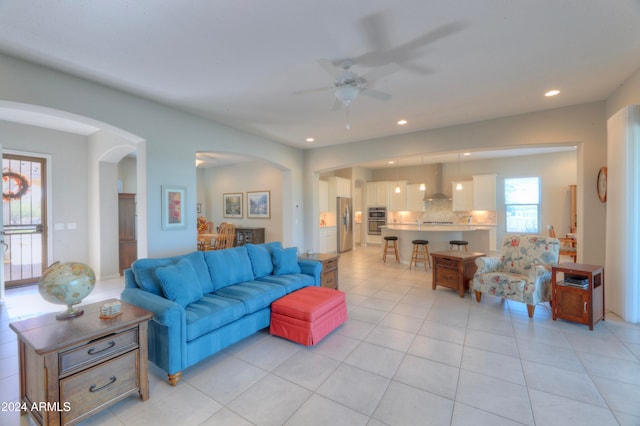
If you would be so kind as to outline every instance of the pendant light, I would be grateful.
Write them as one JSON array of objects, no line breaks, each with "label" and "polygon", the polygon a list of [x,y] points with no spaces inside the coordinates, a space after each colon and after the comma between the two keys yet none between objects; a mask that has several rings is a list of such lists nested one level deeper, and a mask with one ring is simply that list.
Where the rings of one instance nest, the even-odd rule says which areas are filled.
[{"label": "pendant light", "polygon": [[398,194],[402,191],[401,190],[399,186],[399,168],[398,170],[399,164],[399,160],[397,160],[396,163],[396,177],[397,181],[396,184],[395,193]]},{"label": "pendant light", "polygon": [[[426,190],[426,186],[424,182],[422,182],[421,184],[420,182],[419,190],[424,192]],[[424,165],[423,158],[421,155],[421,167],[424,173]]]},{"label": "pendant light", "polygon": [[461,191],[463,188],[462,182],[460,182],[460,154],[458,151],[458,181],[456,185],[456,190]]}]

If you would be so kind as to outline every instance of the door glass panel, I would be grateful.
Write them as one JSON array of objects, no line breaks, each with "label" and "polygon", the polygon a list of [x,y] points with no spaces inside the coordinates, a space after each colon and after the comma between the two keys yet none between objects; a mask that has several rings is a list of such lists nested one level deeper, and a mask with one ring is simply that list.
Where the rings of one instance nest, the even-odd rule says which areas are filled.
[{"label": "door glass panel", "polygon": [[45,220],[46,216],[45,206],[44,181],[45,160],[40,158],[6,154],[3,157],[2,169],[3,173],[2,187],[3,193],[3,221],[5,241],[8,246],[3,256],[3,263],[6,287],[23,285],[37,282],[42,274],[46,250]]}]

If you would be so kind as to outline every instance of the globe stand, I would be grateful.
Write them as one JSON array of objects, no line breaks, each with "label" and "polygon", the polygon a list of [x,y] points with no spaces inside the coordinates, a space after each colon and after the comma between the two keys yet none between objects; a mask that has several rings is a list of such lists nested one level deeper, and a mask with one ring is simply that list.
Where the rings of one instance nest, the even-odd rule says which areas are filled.
[{"label": "globe stand", "polygon": [[56,319],[59,320],[66,320],[74,318],[83,315],[84,311],[83,309],[75,309],[74,310],[73,305],[67,305],[67,310],[56,315]]}]

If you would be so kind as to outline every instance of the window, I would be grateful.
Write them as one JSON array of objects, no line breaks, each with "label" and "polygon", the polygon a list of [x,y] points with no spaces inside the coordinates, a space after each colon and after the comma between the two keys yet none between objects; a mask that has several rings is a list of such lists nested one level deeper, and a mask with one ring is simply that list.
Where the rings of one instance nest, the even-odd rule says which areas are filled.
[{"label": "window", "polygon": [[540,229],[539,223],[540,211],[540,177],[529,177],[527,178],[505,178],[505,202],[506,232],[521,233],[539,233]]}]

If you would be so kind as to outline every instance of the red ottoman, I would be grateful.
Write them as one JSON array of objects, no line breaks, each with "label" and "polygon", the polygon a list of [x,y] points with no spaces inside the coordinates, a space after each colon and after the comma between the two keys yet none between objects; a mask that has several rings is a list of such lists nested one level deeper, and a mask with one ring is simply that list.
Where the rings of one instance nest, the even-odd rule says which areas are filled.
[{"label": "red ottoman", "polygon": [[342,291],[321,287],[305,287],[281,298],[271,304],[271,312],[270,333],[307,346],[311,346],[316,344],[333,330],[346,321],[347,317],[345,295]]}]

